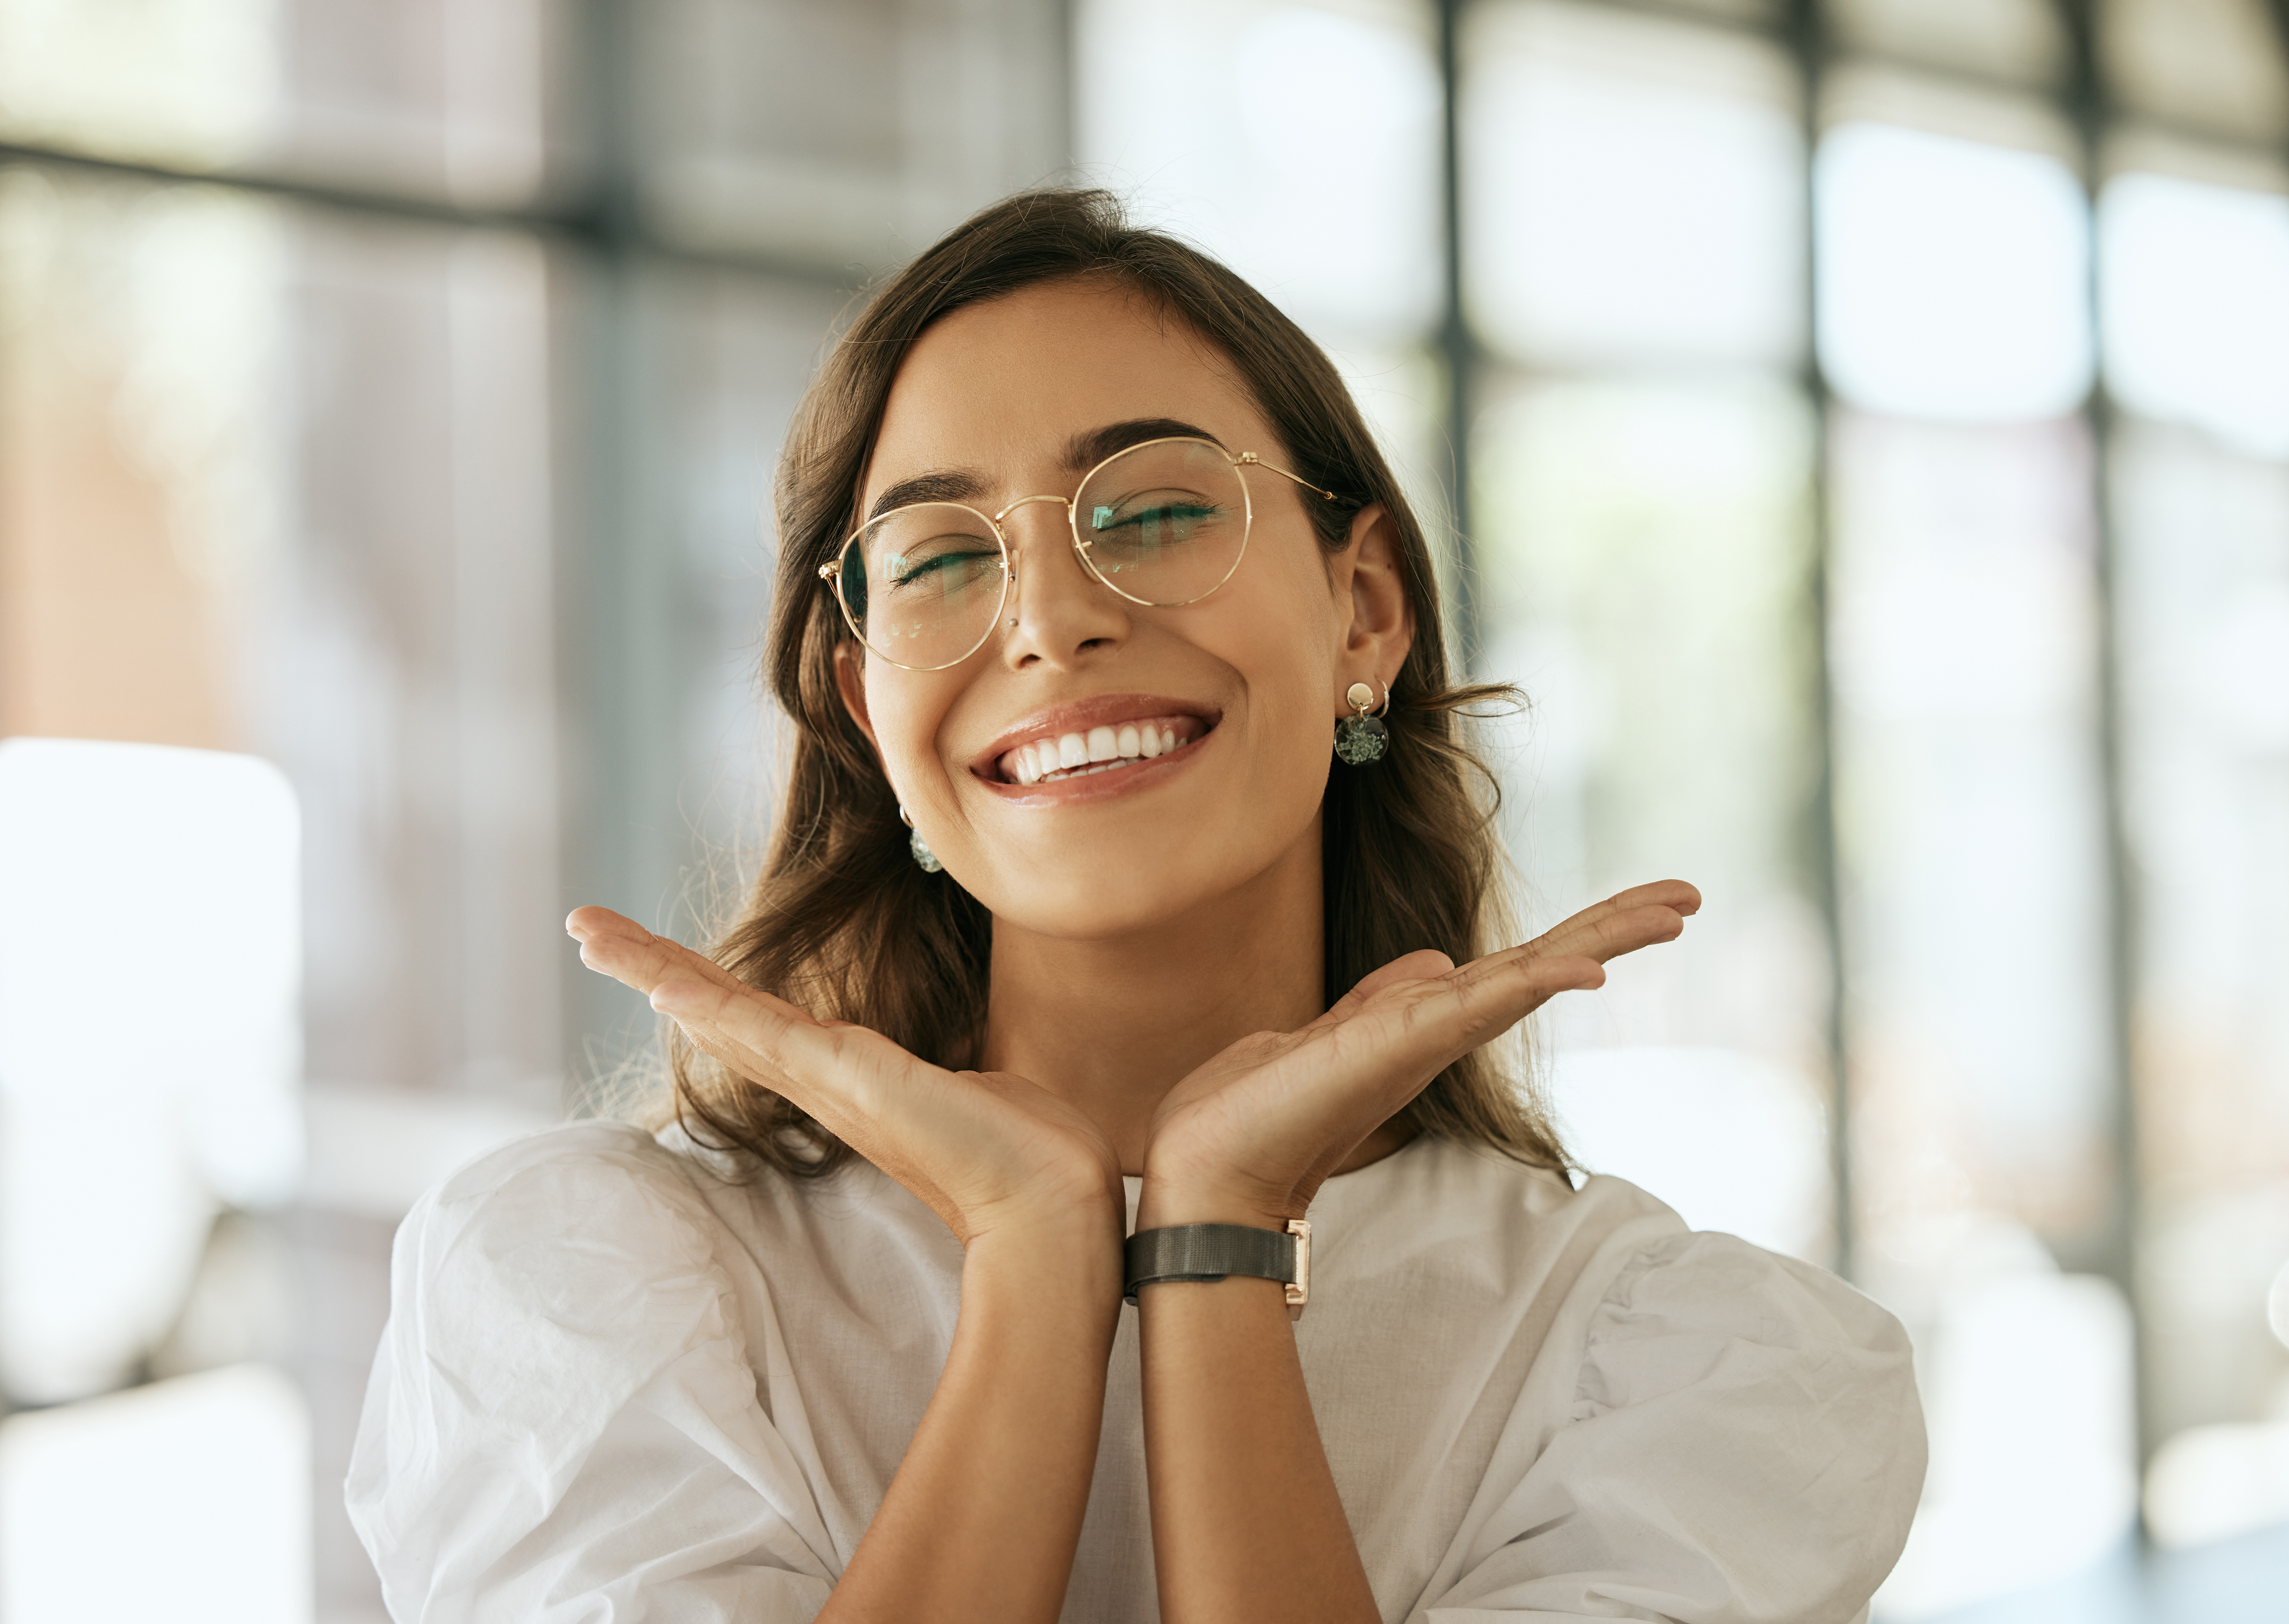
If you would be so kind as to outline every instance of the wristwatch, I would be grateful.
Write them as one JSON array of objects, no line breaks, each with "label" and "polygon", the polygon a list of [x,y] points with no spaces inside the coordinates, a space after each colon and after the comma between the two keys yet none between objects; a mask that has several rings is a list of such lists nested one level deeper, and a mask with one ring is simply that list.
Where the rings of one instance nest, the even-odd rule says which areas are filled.
[{"label": "wristwatch", "polygon": [[1142,1231],[1129,1238],[1125,1249],[1124,1296],[1134,1306],[1141,1285],[1168,1281],[1216,1281],[1232,1276],[1268,1278],[1283,1284],[1290,1320],[1299,1319],[1309,1300],[1310,1222],[1292,1218],[1282,1231],[1224,1223],[1196,1223]]}]

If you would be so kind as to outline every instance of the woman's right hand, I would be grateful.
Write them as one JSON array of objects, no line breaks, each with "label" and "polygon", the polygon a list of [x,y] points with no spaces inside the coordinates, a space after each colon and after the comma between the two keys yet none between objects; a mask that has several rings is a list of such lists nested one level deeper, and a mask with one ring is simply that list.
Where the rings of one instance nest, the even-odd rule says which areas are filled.
[{"label": "woman's right hand", "polygon": [[1069,1229],[1077,1219],[1106,1224],[1116,1241],[1124,1224],[1125,1199],[1117,1155],[1096,1125],[1072,1105],[1028,1079],[1008,1072],[954,1072],[922,1061],[877,1032],[851,1023],[818,1020],[785,1001],[748,985],[700,955],[600,906],[576,910],[566,921],[585,964],[644,994],[711,1056],[748,1080],[785,1097],[933,1209],[966,1247],[984,1234],[1049,1223]]}]

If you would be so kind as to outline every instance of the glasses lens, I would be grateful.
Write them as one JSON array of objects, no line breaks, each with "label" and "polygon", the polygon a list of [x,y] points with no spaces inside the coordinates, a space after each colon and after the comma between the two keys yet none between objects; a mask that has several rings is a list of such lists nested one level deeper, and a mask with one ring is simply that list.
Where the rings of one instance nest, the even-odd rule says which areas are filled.
[{"label": "glasses lens", "polygon": [[1220,449],[1206,442],[1184,439],[1138,446],[1108,461],[1089,476],[1077,497],[1075,518],[1084,553],[1093,571],[1111,587],[1135,601],[1164,607],[1193,602],[1216,589],[1237,568],[1248,535],[1247,498],[1240,474]]},{"label": "glasses lens", "polygon": [[842,597],[868,648],[906,667],[928,668],[949,665],[967,656],[985,639],[1000,608],[1005,580],[1001,546],[988,521],[966,507],[926,503],[896,510],[868,524],[842,555]]}]

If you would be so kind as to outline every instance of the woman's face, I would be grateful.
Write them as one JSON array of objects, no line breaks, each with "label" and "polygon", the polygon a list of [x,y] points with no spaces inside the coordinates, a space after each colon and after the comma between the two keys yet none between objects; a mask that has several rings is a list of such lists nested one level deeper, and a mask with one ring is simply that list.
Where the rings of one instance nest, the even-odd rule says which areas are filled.
[{"label": "woman's face", "polygon": [[[1237,572],[1204,601],[1176,609],[1147,608],[1122,599],[1089,575],[1075,554],[1062,505],[1031,503],[1004,518],[1018,580],[985,645],[947,671],[910,672],[847,643],[839,663],[845,700],[873,739],[898,798],[951,874],[998,918],[1049,936],[1098,939],[1169,920],[1238,888],[1312,842],[1344,692],[1353,681],[1387,681],[1405,656],[1406,627],[1378,509],[1360,515],[1348,552],[1333,559],[1320,546],[1304,506],[1311,493],[1260,468],[1247,476],[1255,514]],[[1174,319],[1117,286],[1079,281],[1048,284],[950,314],[917,342],[895,378],[860,498],[866,513],[893,488],[930,475],[969,481],[965,504],[990,515],[1029,494],[1070,498],[1089,466],[1129,441],[1191,432],[1285,467],[1288,457],[1230,363]],[[1028,782],[1066,739],[1093,735],[1120,765]]]}]

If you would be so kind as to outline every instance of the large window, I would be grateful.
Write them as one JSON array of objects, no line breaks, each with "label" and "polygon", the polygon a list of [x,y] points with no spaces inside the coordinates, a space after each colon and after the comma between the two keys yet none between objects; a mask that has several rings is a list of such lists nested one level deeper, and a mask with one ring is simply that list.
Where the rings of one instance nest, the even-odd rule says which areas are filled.
[{"label": "large window", "polygon": [[[0,1068],[0,1400],[28,1412],[0,1422],[0,1611],[12,1623],[192,1616],[249,1624],[379,1619],[376,1584],[342,1515],[340,1480],[387,1297],[389,1234],[419,1190],[488,1143],[613,1097],[616,1064],[650,1036],[649,1012],[577,969],[557,931],[572,903],[596,900],[690,934],[761,845],[771,760],[754,676],[770,577],[769,473],[787,415],[830,326],[857,288],[983,202],[1057,172],[1067,150],[1063,12],[1049,0],[866,4],[295,0],[0,1],[0,885],[12,929],[75,921],[74,951],[184,1000],[239,1008],[156,1055],[80,1038]],[[274,987],[208,917],[259,881],[288,899],[266,943],[299,967]],[[175,832],[271,827],[299,826],[282,877]],[[54,975],[6,980],[6,1015],[37,1022]],[[298,1007],[282,1055],[250,1050],[242,1026]],[[125,1520],[148,1560],[88,1547]],[[19,837],[51,826],[76,832],[60,849]]]},{"label": "large window", "polygon": [[[2289,903],[2289,53],[2278,10],[2257,4],[1459,0],[1456,4],[1277,4],[1233,19],[1221,32],[1169,7],[1096,0],[1080,9],[1080,155],[1256,276],[1354,368],[1451,544],[1462,640],[1478,674],[1521,685],[1532,709],[1491,738],[1529,917],[1545,922],[1633,881],[1679,874],[1709,902],[1679,949],[1571,1001],[1541,1034],[1556,1101],[1583,1159],[1639,1179],[1705,1225],[1845,1269],[1910,1325],[1932,1428],[1933,1470],[1918,1529],[1878,1613],[2133,1617],[2142,1587],[2163,1610],[2195,1603],[2289,1524],[2289,967],[2262,924]],[[1182,57],[1187,82],[1231,128],[1122,99],[1139,53]],[[1431,172],[1402,109],[1428,64],[1443,68],[1446,161]],[[1369,92],[1271,42],[1380,42]],[[1443,305],[1427,310],[1358,267],[1442,260],[1451,269]],[[1282,227],[1288,198],[1342,195],[1306,230]],[[1359,155],[1362,131],[1384,116],[1408,135]]]}]

